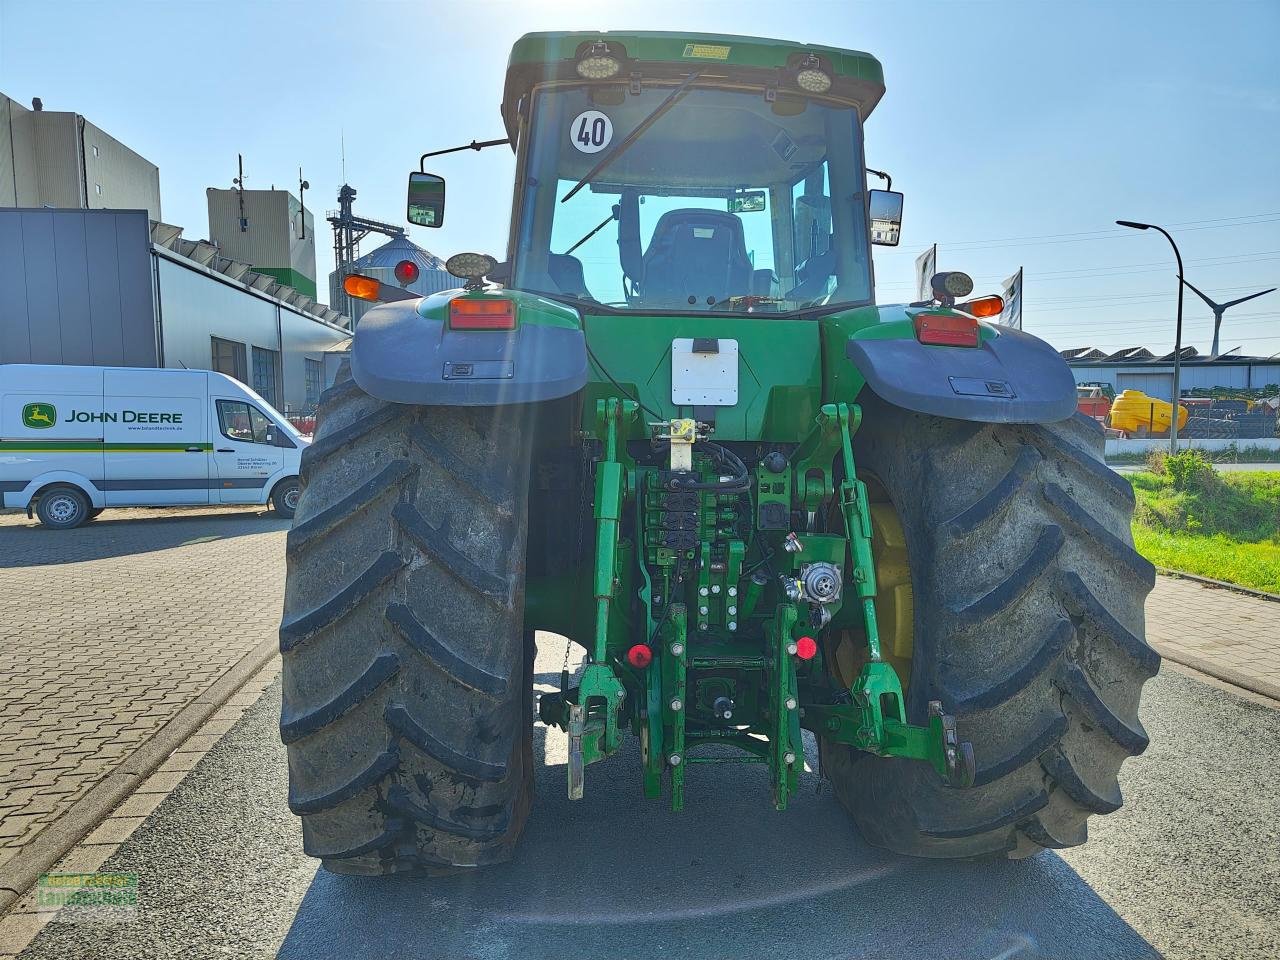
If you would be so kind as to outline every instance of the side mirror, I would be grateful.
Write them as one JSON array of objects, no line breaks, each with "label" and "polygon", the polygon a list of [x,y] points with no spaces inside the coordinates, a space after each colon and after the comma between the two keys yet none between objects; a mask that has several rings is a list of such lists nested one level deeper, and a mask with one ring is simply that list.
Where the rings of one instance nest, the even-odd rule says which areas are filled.
[{"label": "side mirror", "polygon": [[894,246],[899,245],[903,210],[904,195],[900,192],[874,189],[869,191],[869,214],[871,243],[875,245]]},{"label": "side mirror", "polygon": [[442,177],[432,174],[417,172],[411,172],[408,185],[407,218],[411,224],[428,227],[442,227],[445,205],[445,181]]}]

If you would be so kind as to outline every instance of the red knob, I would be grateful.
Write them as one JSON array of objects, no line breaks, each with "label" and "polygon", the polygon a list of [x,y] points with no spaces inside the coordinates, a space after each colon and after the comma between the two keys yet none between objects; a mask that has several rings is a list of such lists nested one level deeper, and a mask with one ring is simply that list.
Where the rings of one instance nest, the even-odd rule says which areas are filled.
[{"label": "red knob", "polygon": [[646,644],[637,644],[628,649],[626,656],[627,662],[633,667],[637,669],[642,669],[646,668],[651,664],[653,657],[652,649]]}]

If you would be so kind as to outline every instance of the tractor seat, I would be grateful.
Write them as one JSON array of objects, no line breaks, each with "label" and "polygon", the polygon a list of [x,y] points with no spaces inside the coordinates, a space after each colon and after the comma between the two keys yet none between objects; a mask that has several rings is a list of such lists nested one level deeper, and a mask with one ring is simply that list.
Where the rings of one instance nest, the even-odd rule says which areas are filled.
[{"label": "tractor seat", "polygon": [[643,274],[640,288],[642,301],[647,305],[688,307],[691,297],[694,303],[705,306],[709,298],[714,302],[753,292],[753,266],[746,249],[742,223],[735,214],[704,209],[686,208],[667,212],[658,220],[643,259]]},{"label": "tractor seat", "polygon": [[590,299],[591,295],[586,286],[582,262],[575,257],[565,254],[548,254],[548,274],[559,292],[581,298]]}]

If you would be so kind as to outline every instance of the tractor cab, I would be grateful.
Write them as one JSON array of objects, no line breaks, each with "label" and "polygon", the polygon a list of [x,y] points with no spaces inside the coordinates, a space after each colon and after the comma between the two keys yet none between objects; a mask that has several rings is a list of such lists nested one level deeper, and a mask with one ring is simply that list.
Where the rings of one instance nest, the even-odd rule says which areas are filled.
[{"label": "tractor cab", "polygon": [[[516,44],[508,75],[504,117],[519,159],[509,261],[503,274],[508,286],[570,303],[582,311],[609,313],[796,313],[866,304],[872,300],[871,242],[897,242],[902,196],[867,190],[861,122],[882,93],[878,64],[867,55],[746,38],[720,38],[714,43],[665,35],[533,34]],[[433,211],[423,225],[438,225],[442,218]]]}]

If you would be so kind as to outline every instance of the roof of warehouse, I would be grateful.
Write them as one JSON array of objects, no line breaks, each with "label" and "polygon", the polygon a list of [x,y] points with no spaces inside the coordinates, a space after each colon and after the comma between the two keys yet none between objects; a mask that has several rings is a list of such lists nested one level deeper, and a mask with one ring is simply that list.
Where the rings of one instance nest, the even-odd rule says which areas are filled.
[{"label": "roof of warehouse", "polygon": [[[1174,358],[1173,352],[1157,357],[1149,349],[1142,347],[1130,347],[1109,353],[1095,347],[1078,347],[1058,351],[1070,365],[1093,366],[1139,366],[1143,365],[1160,366],[1171,364]],[[1214,357],[1200,354],[1194,347],[1188,346],[1181,349],[1181,363],[1186,364],[1207,365],[1280,364],[1280,356],[1265,357],[1239,354],[1239,347],[1235,347]]]}]

